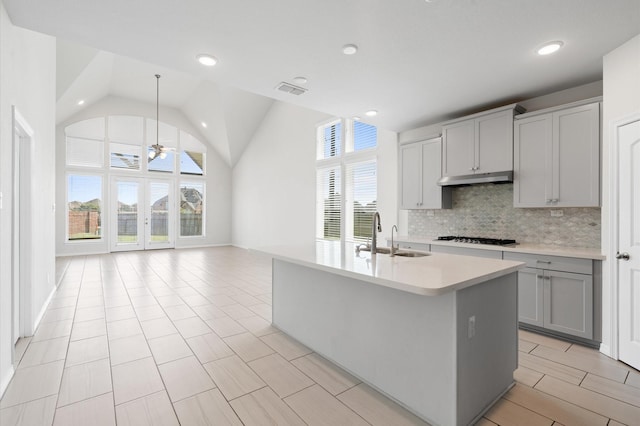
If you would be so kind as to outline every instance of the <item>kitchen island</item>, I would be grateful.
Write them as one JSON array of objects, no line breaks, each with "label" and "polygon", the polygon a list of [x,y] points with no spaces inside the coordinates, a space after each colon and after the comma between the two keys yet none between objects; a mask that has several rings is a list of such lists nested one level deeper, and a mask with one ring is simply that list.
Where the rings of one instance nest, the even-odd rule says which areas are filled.
[{"label": "kitchen island", "polygon": [[472,425],[513,383],[513,372],[517,367],[517,271],[523,264],[518,262],[440,254],[411,258],[356,252],[353,246],[342,247],[336,243],[319,243],[314,247],[261,249],[273,257],[273,324],[280,329],[396,401],[429,423],[436,425]]}]

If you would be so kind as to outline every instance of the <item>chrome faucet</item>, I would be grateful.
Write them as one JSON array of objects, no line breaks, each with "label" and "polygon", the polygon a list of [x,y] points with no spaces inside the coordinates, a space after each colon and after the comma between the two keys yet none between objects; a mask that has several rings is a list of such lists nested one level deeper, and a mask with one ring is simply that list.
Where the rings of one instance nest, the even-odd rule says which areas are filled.
[{"label": "chrome faucet", "polygon": [[377,253],[377,232],[381,232],[382,230],[379,213],[376,211],[374,214],[372,224],[371,250],[372,255],[373,254]]},{"label": "chrome faucet", "polygon": [[396,225],[394,225],[392,226],[391,235],[391,242],[390,255],[392,258],[395,254],[395,251],[393,250],[396,250],[394,246],[394,241],[393,234],[394,228],[397,234],[398,230],[398,229]]}]

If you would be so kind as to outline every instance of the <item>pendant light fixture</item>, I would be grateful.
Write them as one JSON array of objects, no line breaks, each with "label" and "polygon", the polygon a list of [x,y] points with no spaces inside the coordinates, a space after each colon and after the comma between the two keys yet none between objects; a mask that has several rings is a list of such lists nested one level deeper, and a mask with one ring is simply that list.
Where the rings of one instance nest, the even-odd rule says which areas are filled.
[{"label": "pendant light fixture", "polygon": [[159,82],[161,75],[157,74],[155,76],[157,80],[157,91],[156,114],[156,144],[151,146],[152,150],[148,153],[149,161],[151,161],[157,157],[161,159],[165,159],[167,155],[167,151],[171,149],[166,147],[159,144]]}]

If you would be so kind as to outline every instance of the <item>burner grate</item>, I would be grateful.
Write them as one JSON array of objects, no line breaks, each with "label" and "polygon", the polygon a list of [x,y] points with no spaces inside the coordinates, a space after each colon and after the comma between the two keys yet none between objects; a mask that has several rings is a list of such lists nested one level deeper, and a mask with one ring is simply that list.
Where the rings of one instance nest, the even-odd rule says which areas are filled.
[{"label": "burner grate", "polygon": [[500,246],[506,246],[513,245],[517,244],[515,239],[501,239],[478,237],[456,236],[439,236],[436,240],[444,241],[448,241],[464,243],[475,244],[495,245]]}]

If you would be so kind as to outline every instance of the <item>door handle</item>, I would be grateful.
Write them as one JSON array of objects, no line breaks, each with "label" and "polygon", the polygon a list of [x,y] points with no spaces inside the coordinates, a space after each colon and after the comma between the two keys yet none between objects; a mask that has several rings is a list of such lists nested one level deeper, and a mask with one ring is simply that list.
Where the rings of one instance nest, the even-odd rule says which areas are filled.
[{"label": "door handle", "polygon": [[624,252],[622,253],[618,252],[616,255],[616,259],[620,260],[624,260],[626,261],[630,260],[630,256],[628,253]]}]

